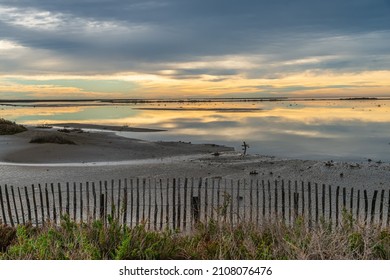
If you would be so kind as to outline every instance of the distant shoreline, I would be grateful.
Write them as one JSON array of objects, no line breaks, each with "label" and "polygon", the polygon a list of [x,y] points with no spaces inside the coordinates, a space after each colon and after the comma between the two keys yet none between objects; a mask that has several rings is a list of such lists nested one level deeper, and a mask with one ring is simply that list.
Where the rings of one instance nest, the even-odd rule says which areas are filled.
[{"label": "distant shoreline", "polygon": [[223,97],[217,98],[194,98],[172,99],[169,98],[165,99],[139,99],[137,98],[125,99],[51,99],[0,99],[0,106],[39,106],[44,107],[52,106],[54,105],[44,104],[25,105],[21,103],[73,103],[94,102],[97,104],[78,104],[78,106],[102,106],[114,104],[141,104],[164,103],[199,103],[222,102],[267,102],[290,101],[367,101],[373,101],[390,100],[390,96],[388,97],[336,97],[332,98],[324,97],[278,97],[238,98],[234,97],[230,98]]}]

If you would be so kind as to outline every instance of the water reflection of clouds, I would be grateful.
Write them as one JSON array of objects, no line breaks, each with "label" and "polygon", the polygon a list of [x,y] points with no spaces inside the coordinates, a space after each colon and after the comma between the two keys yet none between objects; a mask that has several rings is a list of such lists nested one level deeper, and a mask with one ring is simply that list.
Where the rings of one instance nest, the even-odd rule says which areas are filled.
[{"label": "water reflection of clouds", "polygon": [[[240,151],[242,141],[246,141],[251,145],[249,152],[287,157],[317,158],[370,158],[390,161],[390,113],[390,101],[357,102],[341,101],[317,102],[270,102],[261,104],[264,110],[253,112],[218,112],[214,110],[189,111],[171,110],[133,110],[133,106],[77,107],[29,108],[12,108],[8,107],[1,111],[3,117],[28,123],[67,121],[99,124],[126,125],[140,127],[167,129],[169,131],[154,133],[123,133],[129,137],[149,140],[180,141],[186,141],[196,143],[215,143],[233,146]],[[188,104],[187,106],[207,108],[207,104]],[[210,107],[229,107],[230,103],[222,104],[217,103]],[[232,107],[242,107],[245,105],[232,103]],[[255,103],[247,106],[252,107],[259,105]],[[178,106],[174,104],[167,104],[171,107]]]}]

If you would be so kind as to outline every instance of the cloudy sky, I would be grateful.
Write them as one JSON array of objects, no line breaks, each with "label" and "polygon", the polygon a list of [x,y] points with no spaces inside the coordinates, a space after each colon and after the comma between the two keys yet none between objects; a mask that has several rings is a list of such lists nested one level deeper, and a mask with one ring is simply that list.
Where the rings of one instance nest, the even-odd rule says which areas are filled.
[{"label": "cloudy sky", "polygon": [[161,0],[152,1],[146,0],[0,0],[0,99],[43,98],[124,98],[186,97],[209,96],[219,97],[320,96],[390,96],[390,0]]}]

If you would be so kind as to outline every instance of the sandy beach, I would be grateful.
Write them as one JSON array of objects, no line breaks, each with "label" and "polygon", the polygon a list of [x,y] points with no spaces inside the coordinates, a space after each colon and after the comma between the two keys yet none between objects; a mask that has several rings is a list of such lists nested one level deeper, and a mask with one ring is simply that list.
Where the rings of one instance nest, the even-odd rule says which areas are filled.
[{"label": "sandy beach", "polygon": [[[41,183],[62,182],[80,182],[119,179],[134,177],[211,177],[286,180],[300,180],[345,187],[352,187],[364,189],[385,187],[390,178],[390,167],[389,163],[373,162],[330,162],[294,159],[285,159],[259,155],[243,155],[229,147],[221,146],[214,144],[193,144],[181,142],[150,142],[137,139],[132,139],[116,136],[114,132],[84,132],[74,131],[67,133],[59,132],[54,129],[39,129],[30,127],[28,131],[16,135],[0,137],[0,170],[1,176],[0,183],[19,186]],[[29,143],[30,139],[37,135],[54,134],[63,135],[77,144],[75,145],[45,144],[35,144]],[[72,124],[71,127],[99,129],[103,127],[91,125]],[[111,127],[112,131],[119,130],[120,128]],[[149,129],[141,129],[145,132]]]}]

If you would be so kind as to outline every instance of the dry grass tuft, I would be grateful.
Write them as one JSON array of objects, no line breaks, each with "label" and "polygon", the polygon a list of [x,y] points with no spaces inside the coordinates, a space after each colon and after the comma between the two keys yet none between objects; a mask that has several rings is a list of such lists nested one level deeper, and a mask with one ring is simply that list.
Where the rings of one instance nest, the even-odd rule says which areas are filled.
[{"label": "dry grass tuft", "polygon": [[14,122],[9,121],[2,118],[0,118],[0,135],[11,135],[19,133],[27,130],[28,129],[21,125],[19,125]]},{"label": "dry grass tuft", "polygon": [[46,143],[64,144],[75,145],[77,144],[73,141],[61,135],[53,134],[44,134],[46,135],[42,135],[34,136],[30,141],[30,143],[37,143],[39,144]]}]

